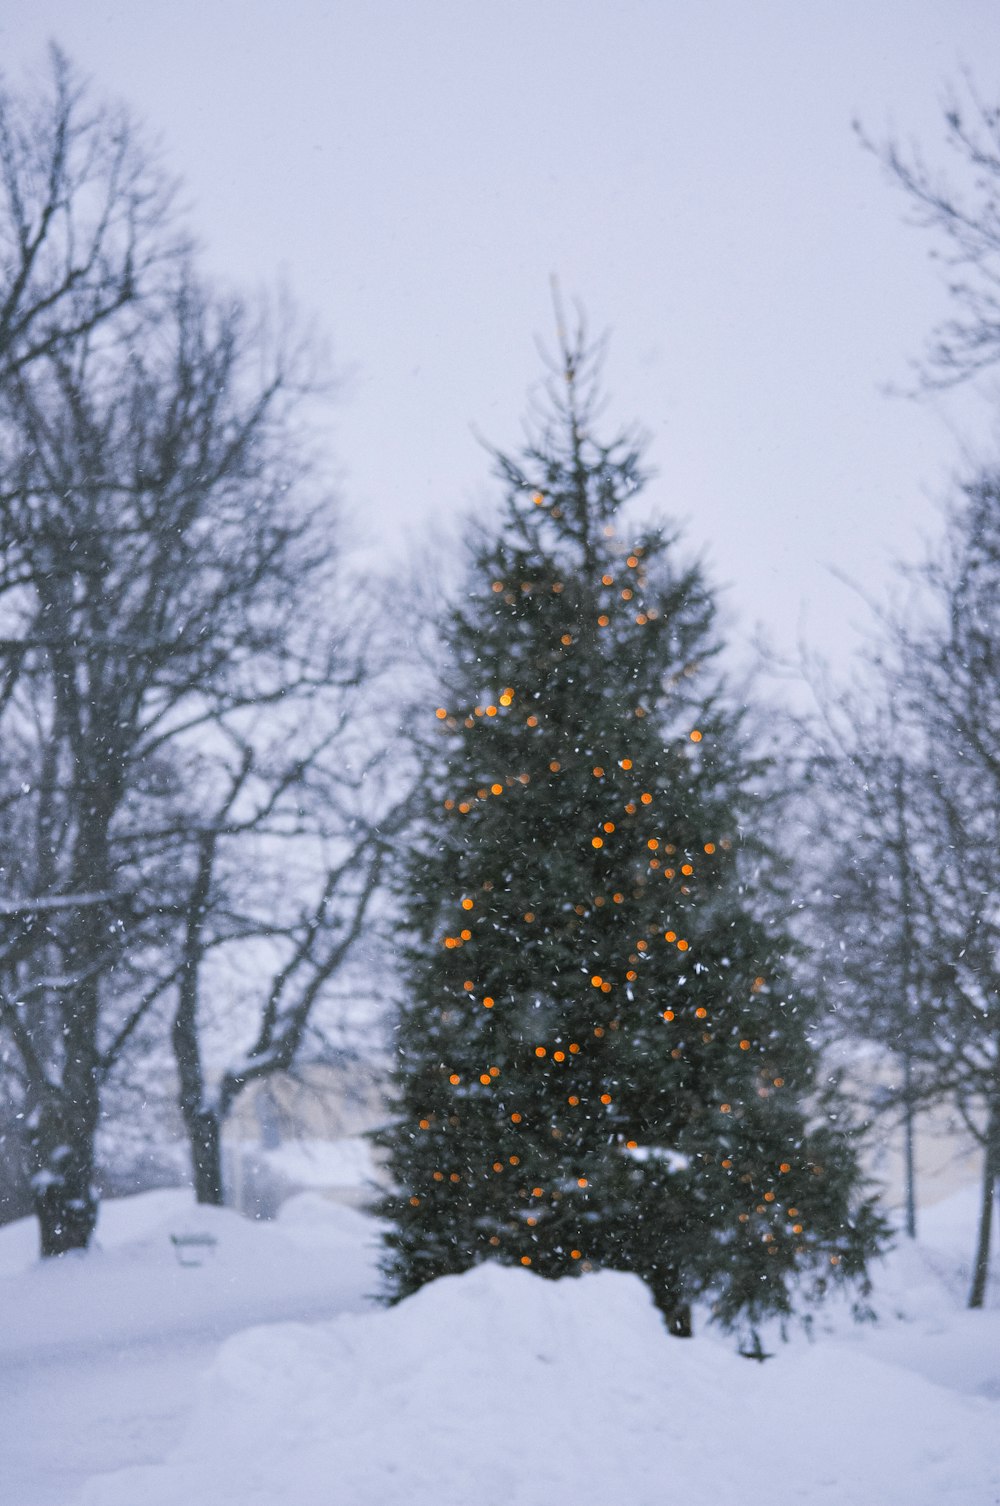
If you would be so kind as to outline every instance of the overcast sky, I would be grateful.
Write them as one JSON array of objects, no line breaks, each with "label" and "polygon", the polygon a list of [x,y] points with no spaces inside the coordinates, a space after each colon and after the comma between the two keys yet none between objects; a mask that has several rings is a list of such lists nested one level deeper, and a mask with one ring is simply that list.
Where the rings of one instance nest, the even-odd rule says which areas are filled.
[{"label": "overcast sky", "polygon": [[852,133],[851,120],[938,147],[944,91],[966,65],[991,100],[1000,94],[1000,13],[995,0],[702,0],[193,0],[3,0],[0,57],[9,83],[42,66],[46,40],[57,39],[103,91],[125,99],[162,139],[168,163],[183,179],[211,269],[252,287],[282,279],[330,336],[337,359],[354,372],[333,415],[330,441],[344,471],[344,497],[356,533],[374,554],[471,506],[489,508],[488,463],[475,432],[505,447],[518,443],[526,394],[540,373],[533,337],[551,332],[550,274],[586,305],[594,329],[611,329],[609,421],[638,421],[649,434],[653,482],[645,510],[676,516],[726,592],[741,637],[759,620],[786,646],[800,627],[824,651],[841,652],[847,621],[864,615],[831,566],[878,592],[888,580],[888,560],[935,530],[934,503],[962,463],[962,443],[987,453],[988,405],[966,393],[937,406],[887,396],[947,304],[924,237],[904,223],[905,205]]}]

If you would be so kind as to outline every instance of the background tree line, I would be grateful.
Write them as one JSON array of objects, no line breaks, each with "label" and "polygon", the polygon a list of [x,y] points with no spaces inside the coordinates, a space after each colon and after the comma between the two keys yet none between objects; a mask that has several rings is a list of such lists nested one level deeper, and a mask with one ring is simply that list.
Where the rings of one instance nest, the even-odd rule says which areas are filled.
[{"label": "background tree line", "polygon": [[[373,625],[370,589],[348,574],[336,534],[336,508],[306,416],[325,383],[324,362],[284,307],[257,307],[204,277],[172,184],[132,118],[98,102],[55,51],[47,90],[0,94],[0,1066],[5,1120],[18,1129],[45,1255],[86,1246],[95,1224],[95,1138],[128,1063],[169,1049],[199,1199],[222,1200],[221,1127],[244,1086],[295,1061],[309,1023],[370,922],[408,825],[371,693],[389,657]],[[1000,819],[1000,476],[988,466],[953,500],[934,556],[911,576],[906,609],[881,613],[874,657],[855,691],[832,693],[805,728],[795,757],[771,768],[772,794],[794,794],[796,841],[786,853],[789,917],[797,909],[801,985],[829,1005],[815,1039],[865,1035],[898,1064],[898,1086],[873,1108],[907,1122],[929,1104],[948,1102],[983,1148],[983,1198],[972,1301],[983,1301],[995,1187],[1000,1176],[1000,965],[997,856]],[[962,171],[972,168],[968,197],[890,146],[875,148],[924,220],[952,249],[956,317],[936,338],[920,380],[927,385],[979,377],[1000,358],[1000,129],[997,112],[975,101],[946,120]],[[223,1057],[209,1037],[230,1006],[238,1025]],[[257,982],[234,1000],[234,957],[251,958]]]}]

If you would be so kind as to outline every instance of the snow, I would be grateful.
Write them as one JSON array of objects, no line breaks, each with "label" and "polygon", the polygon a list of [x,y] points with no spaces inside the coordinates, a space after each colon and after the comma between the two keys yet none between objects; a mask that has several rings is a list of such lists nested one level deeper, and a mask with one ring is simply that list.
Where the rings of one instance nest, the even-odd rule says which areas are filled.
[{"label": "snow", "polygon": [[290,1183],[306,1188],[341,1188],[362,1189],[372,1180],[374,1169],[369,1142],[356,1138],[345,1138],[334,1141],[311,1139],[289,1142],[273,1150],[263,1152],[261,1157],[269,1167]]},{"label": "snow", "polygon": [[[501,1506],[703,1506],[737,1499],[744,1506],[790,1500],[810,1506],[993,1506],[1000,1492],[1000,1304],[975,1314],[963,1308],[977,1197],[971,1188],[927,1213],[920,1245],[905,1244],[878,1270],[878,1325],[853,1326],[842,1308],[823,1314],[812,1341],[798,1332],[786,1346],[767,1335],[774,1358],[759,1366],[737,1355],[732,1340],[703,1328],[694,1342],[671,1339],[636,1278],[605,1272],[551,1284],[526,1271],[489,1265],[434,1283],[394,1309],[375,1306],[374,1226],[362,1216],[308,1192],[290,1201],[274,1224],[257,1224],[224,1210],[197,1209],[185,1192],[159,1192],[106,1204],[99,1228],[99,1251],[41,1266],[28,1221],[0,1229],[1,1450],[4,1506],[274,1506]],[[179,1265],[169,1235],[211,1234],[217,1245],[197,1269]]]}]

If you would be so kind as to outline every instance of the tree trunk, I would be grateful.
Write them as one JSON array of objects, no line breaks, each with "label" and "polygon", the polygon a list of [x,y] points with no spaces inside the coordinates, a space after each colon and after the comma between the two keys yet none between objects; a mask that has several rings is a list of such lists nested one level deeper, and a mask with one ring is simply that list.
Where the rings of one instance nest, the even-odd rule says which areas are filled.
[{"label": "tree trunk", "polygon": [[665,1281],[659,1272],[645,1273],[644,1278],[650,1288],[655,1305],[662,1315],[669,1333],[675,1337],[688,1338],[693,1337],[692,1313],[690,1304],[681,1298],[678,1288],[671,1281]]},{"label": "tree trunk", "polygon": [[207,1110],[202,1110],[191,1118],[187,1124],[191,1148],[192,1169],[197,1203],[205,1205],[224,1206],[224,1188],[221,1151],[221,1126],[218,1116]]},{"label": "tree trunk", "polygon": [[970,1309],[982,1308],[985,1304],[988,1279],[992,1224],[998,1171],[997,1142],[1000,1137],[1000,1115],[995,1108],[990,1114],[984,1157],[982,1191],[979,1226],[972,1284],[968,1305]]},{"label": "tree trunk", "polygon": [[690,1304],[681,1303],[671,1308],[661,1308],[668,1331],[673,1336],[683,1338],[689,1338],[693,1337],[692,1314]]},{"label": "tree trunk", "polygon": [[912,1239],[916,1238],[915,1147],[915,1119],[912,1082],[912,1063],[909,1049],[904,1049],[903,1063],[904,1079],[904,1167],[905,1189],[905,1226],[907,1235]]},{"label": "tree trunk", "polygon": [[56,1104],[39,1109],[29,1133],[29,1147],[32,1165],[31,1185],[34,1211],[38,1221],[40,1255],[46,1259],[88,1247],[97,1220],[98,1204],[93,1185],[94,1164],[92,1119],[97,1122],[90,1104]]}]

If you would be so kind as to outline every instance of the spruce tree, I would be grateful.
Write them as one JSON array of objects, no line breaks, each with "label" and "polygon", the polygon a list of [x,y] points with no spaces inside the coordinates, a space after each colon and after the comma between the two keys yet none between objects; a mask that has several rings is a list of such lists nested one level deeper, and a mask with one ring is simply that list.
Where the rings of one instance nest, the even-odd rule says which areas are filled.
[{"label": "spruce tree", "polygon": [[620,514],[644,482],[640,448],[627,435],[605,445],[594,436],[595,366],[582,342],[565,345],[547,424],[519,457],[496,456],[505,502],[500,526],[474,541],[466,590],[446,621],[440,704],[426,713],[436,736],[424,781],[422,817],[404,868],[406,987],[397,1022],[397,1120],[381,1135],[395,1189],[379,1210],[391,1219],[386,1270],[396,1299],[434,1278],[491,1258],[554,1278],[598,1267],[634,1271],[646,1280],[672,1332],[689,1333],[691,1300],[706,1296],[725,1325],[791,1309],[793,1290],[809,1275],[814,1294],[843,1279],[860,1279],[880,1236],[880,1220],[860,1195],[855,1151],[845,1135],[818,1121],[808,1003],[792,994],[784,962],[788,937],[764,920],[747,884],[757,765],[745,757],[739,715],[728,706],[717,671],[713,600],[698,566],[678,564],[675,535],[659,528],[632,535]]}]

